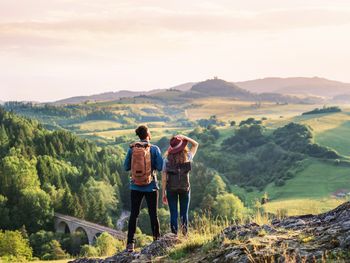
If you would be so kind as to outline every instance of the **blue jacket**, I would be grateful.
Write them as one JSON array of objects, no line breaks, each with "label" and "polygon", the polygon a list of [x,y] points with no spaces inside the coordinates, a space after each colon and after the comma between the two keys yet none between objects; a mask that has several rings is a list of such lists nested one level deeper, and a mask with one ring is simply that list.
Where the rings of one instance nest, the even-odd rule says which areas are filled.
[{"label": "blue jacket", "polygon": [[[151,145],[150,151],[151,155],[151,163],[152,173],[154,170],[158,171],[162,171],[163,165],[163,159],[159,147],[155,145]],[[150,184],[145,186],[141,186],[135,185],[130,179],[130,189],[145,192],[150,192],[155,191],[159,189],[159,188],[156,176],[154,178]],[[129,148],[124,162],[124,168],[127,172],[131,170],[131,164],[132,150],[133,149]]]}]

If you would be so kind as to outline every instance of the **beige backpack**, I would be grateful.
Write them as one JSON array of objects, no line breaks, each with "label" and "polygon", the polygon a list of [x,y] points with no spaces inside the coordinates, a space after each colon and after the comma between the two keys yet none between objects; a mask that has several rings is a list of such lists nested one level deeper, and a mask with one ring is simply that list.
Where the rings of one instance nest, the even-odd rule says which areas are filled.
[{"label": "beige backpack", "polygon": [[131,177],[133,181],[134,184],[137,185],[142,186],[150,184],[152,180],[151,157],[151,151],[150,153],[151,146],[152,145],[147,142],[136,142],[132,144],[131,143],[130,147],[132,151],[131,162]]}]

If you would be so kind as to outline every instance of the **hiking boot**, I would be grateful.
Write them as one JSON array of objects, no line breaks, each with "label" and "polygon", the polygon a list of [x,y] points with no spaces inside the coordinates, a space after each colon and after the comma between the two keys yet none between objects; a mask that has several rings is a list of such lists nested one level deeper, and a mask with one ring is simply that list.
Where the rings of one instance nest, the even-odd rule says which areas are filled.
[{"label": "hiking boot", "polygon": [[129,243],[128,245],[127,243],[126,250],[126,251],[130,253],[134,251],[134,244],[133,243]]}]

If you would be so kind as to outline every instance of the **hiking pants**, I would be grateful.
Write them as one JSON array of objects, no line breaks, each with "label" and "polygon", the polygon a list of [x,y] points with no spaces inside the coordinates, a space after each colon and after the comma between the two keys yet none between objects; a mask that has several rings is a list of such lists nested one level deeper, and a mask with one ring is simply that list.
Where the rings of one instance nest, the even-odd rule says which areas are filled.
[{"label": "hiking pants", "polygon": [[171,231],[172,233],[177,234],[178,230],[178,202],[180,205],[180,213],[181,229],[183,234],[186,235],[188,230],[188,214],[190,199],[190,191],[186,192],[175,192],[167,191],[167,196],[170,213],[170,221]]},{"label": "hiking pants", "polygon": [[128,235],[127,244],[135,243],[134,235],[136,230],[137,219],[139,215],[142,201],[145,196],[148,208],[148,212],[150,217],[152,233],[154,238],[160,238],[160,230],[157,212],[158,202],[158,190],[150,192],[144,192],[135,190],[131,190],[131,212],[129,220],[128,229]]}]

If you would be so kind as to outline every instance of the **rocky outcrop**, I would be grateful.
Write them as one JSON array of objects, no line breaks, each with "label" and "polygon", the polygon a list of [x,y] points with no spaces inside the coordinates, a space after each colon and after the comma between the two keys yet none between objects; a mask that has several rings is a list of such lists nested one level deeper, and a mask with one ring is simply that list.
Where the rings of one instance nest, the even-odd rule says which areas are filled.
[{"label": "rocky outcrop", "polygon": [[140,252],[135,252],[131,253],[124,251],[117,254],[115,256],[104,259],[95,259],[83,258],[68,262],[71,263],[118,263],[141,262],[151,262],[153,258],[166,255],[172,247],[173,248],[180,240],[173,234],[166,234],[158,240],[153,242],[149,245],[144,247]]},{"label": "rocky outcrop", "polygon": [[[212,249],[203,251],[200,248],[191,255],[186,258],[181,259],[181,262],[235,262],[239,263],[258,262],[350,262],[350,202],[347,202],[333,210],[319,215],[306,215],[286,218],[281,220],[274,219],[269,225],[259,225],[255,223],[251,223],[242,225],[233,225],[227,228],[212,241]],[[145,247],[139,253],[129,253],[123,252],[105,260],[99,259],[79,259],[72,262],[76,263],[150,262],[157,257],[166,255],[179,241],[173,235],[169,234]],[[167,261],[166,257],[160,257],[158,261]]]},{"label": "rocky outcrop", "polygon": [[350,203],[348,202],[335,209],[323,214],[317,215],[307,215],[287,218],[283,220],[273,220],[270,225],[264,225],[260,226],[254,223],[243,225],[232,226],[225,229],[222,234],[218,237],[219,245],[216,250],[200,259],[201,262],[308,262],[350,262]]}]

